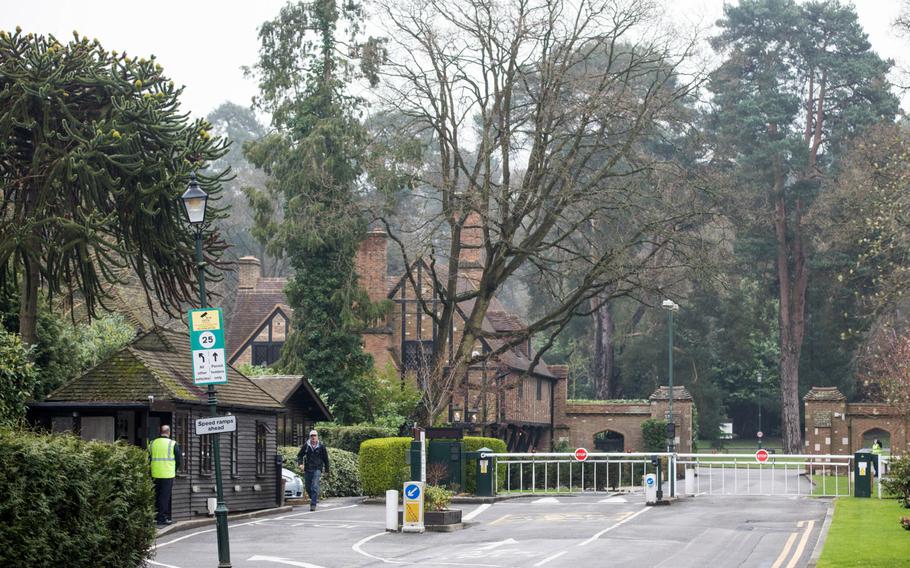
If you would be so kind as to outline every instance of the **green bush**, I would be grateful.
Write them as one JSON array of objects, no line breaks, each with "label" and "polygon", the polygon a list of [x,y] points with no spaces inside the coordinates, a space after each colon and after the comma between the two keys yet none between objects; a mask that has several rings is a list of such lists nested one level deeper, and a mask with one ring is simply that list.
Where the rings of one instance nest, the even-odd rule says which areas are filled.
[{"label": "green bush", "polygon": [[359,459],[359,468],[364,494],[374,496],[382,495],[388,490],[392,489],[401,490],[404,482],[408,480],[410,473],[409,467],[406,462],[406,454],[412,441],[410,437],[394,437],[365,440],[360,446]]},{"label": "green bush", "polygon": [[[322,476],[320,484],[320,493],[322,497],[335,497],[358,496],[363,494],[357,455],[351,452],[327,446],[330,464],[330,473]],[[280,446],[278,449],[283,459],[283,466],[303,477],[303,473],[297,467],[296,460],[299,448],[291,446]]]},{"label": "green bush", "polygon": [[665,452],[667,447],[666,436],[667,422],[663,420],[653,419],[649,419],[642,422],[641,426],[645,451],[648,452]]},{"label": "green bush", "polygon": [[30,348],[23,343],[17,334],[7,332],[0,327],[0,424],[11,426],[24,419],[26,411],[26,403],[30,398],[38,380],[38,376],[33,364],[30,360]]},{"label": "green bush", "polygon": [[454,493],[443,487],[433,485],[429,485],[425,488],[424,505],[424,511],[440,511],[447,510],[452,500]]},{"label": "green bush", "polygon": [[0,433],[0,520],[0,566],[132,567],[142,565],[155,539],[154,494],[148,471],[147,454],[140,448],[120,443],[87,442],[69,435],[44,435],[4,429]]},{"label": "green bush", "polygon": [[360,450],[360,446],[363,441],[369,439],[393,437],[398,433],[396,429],[388,427],[367,424],[346,426],[329,423],[323,423],[316,426],[321,442],[330,448],[336,448],[357,454]]},{"label": "green bush", "polygon": [[896,497],[901,500],[902,506],[906,507],[910,507],[910,455],[891,461],[887,477],[882,479],[882,484],[887,493]]},{"label": "green bush", "polygon": [[[505,442],[497,438],[465,436],[463,440],[464,442],[465,452],[474,452],[484,447],[490,448],[495,453],[505,453],[507,448]],[[465,478],[465,493],[472,494],[476,492],[476,460],[467,460]],[[504,482],[503,476],[498,477],[500,487]]]}]

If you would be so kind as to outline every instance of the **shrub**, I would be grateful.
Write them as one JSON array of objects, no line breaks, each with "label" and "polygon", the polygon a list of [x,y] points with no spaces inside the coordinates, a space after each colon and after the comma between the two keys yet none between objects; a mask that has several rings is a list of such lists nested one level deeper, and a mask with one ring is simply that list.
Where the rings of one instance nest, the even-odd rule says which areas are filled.
[{"label": "shrub", "polygon": [[[362,487],[357,457],[354,453],[332,447],[328,447],[330,466],[330,474],[322,476],[320,486],[321,497],[341,497],[362,495]],[[280,446],[279,450],[283,459],[283,466],[303,477],[303,473],[297,468],[296,461],[299,448],[291,446]]]},{"label": "shrub", "polygon": [[447,510],[452,500],[454,493],[442,487],[434,485],[427,485],[425,489],[424,502],[424,511],[440,511]]},{"label": "shrub", "polygon": [[910,455],[906,455],[891,462],[888,477],[882,479],[882,485],[886,491],[900,499],[903,507],[910,507]]},{"label": "shrub", "polygon": [[645,451],[648,452],[661,452],[666,451],[667,444],[666,440],[667,422],[663,420],[653,419],[649,419],[642,422],[641,426]]},{"label": "shrub", "polygon": [[360,446],[362,442],[369,439],[393,437],[397,435],[397,430],[389,427],[367,424],[344,426],[331,423],[323,423],[317,425],[316,429],[319,434],[320,439],[327,447],[340,449],[357,454],[360,450]]},{"label": "shrub", "polygon": [[18,335],[7,332],[0,327],[0,424],[13,425],[22,420],[25,415],[27,402],[31,396],[37,382],[38,378],[34,365],[30,362],[30,350],[21,340]]},{"label": "shrub", "polygon": [[[507,449],[505,442],[497,438],[465,436],[463,440],[464,442],[465,452],[474,452],[484,447],[490,448],[495,453],[505,453]],[[465,478],[465,492],[472,495],[476,490],[476,460],[467,460]],[[499,474],[498,479],[501,488],[505,480],[503,476]]]},{"label": "shrub", "polygon": [[155,538],[154,499],[146,452],[135,446],[84,441],[69,435],[39,435],[22,431],[0,430],[0,514],[0,566],[53,566],[82,567],[142,565]]},{"label": "shrub", "polygon": [[906,530],[910,530],[910,517],[904,516],[902,516],[900,522],[902,527]]},{"label": "shrub", "polygon": [[409,467],[406,462],[406,454],[413,439],[405,437],[394,437],[365,440],[361,445],[359,455],[359,468],[364,494],[374,496],[382,495],[386,491],[392,489],[401,490],[403,483],[408,480],[410,473]]}]

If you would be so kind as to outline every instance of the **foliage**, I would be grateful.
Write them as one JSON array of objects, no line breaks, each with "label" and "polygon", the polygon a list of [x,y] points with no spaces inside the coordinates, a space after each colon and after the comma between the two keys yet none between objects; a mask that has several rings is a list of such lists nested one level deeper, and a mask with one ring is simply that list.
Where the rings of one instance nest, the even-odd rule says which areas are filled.
[{"label": "foliage", "polygon": [[409,450],[412,439],[403,437],[397,438],[387,438],[367,440],[361,444],[359,456],[359,468],[362,481],[364,494],[374,496],[383,495],[385,491],[392,489],[400,490],[404,482],[408,480],[410,473],[409,467],[406,463],[406,455]]},{"label": "foliage", "polygon": [[[315,0],[287,4],[276,18],[260,26],[260,52],[257,66],[248,72],[259,79],[260,96],[256,100],[257,107],[271,114],[276,133],[244,147],[247,159],[270,176],[263,191],[248,190],[248,198],[255,209],[256,225],[264,230],[255,234],[273,255],[286,255],[295,274],[285,290],[295,314],[278,366],[286,372],[305,375],[326,400],[337,420],[351,424],[368,418],[365,399],[366,377],[372,361],[363,351],[358,331],[375,314],[365,292],[358,287],[352,260],[366,230],[366,222],[357,206],[357,184],[364,170],[360,161],[366,144],[365,131],[357,118],[361,101],[347,94],[347,81],[352,80],[356,70],[346,54],[356,46],[337,37],[346,28],[356,37],[363,16],[360,6],[353,2],[337,3],[333,0]],[[362,56],[374,53],[375,41],[357,45]],[[283,209],[281,222],[276,222],[275,203]]]},{"label": "foliage", "polygon": [[666,451],[667,445],[667,423],[665,420],[653,419],[647,419],[641,423],[641,427],[644,447],[646,452],[662,452]]},{"label": "foliage", "polygon": [[365,408],[367,417],[370,423],[379,425],[394,429],[398,433],[403,433],[413,416],[421,398],[421,394],[411,381],[402,379],[393,365],[389,362],[383,370],[374,368],[366,378]]},{"label": "foliage", "polygon": [[452,500],[454,493],[446,488],[432,484],[428,484],[425,488],[424,493],[424,511],[442,511],[447,510]]},{"label": "foliage", "polygon": [[[362,495],[362,487],[357,454],[337,448],[327,446],[330,464],[330,470],[328,475],[323,474],[320,481],[320,494],[324,497],[341,497]],[[283,467],[303,477],[303,473],[298,467],[296,463],[299,448],[291,446],[279,446],[278,451],[282,455]]]},{"label": "foliage", "polygon": [[[475,452],[485,447],[490,449],[495,453],[504,453],[508,450],[506,444],[502,439],[476,436],[465,436],[463,440],[465,452]],[[477,476],[476,465],[476,460],[467,460],[465,471],[465,486],[464,491],[468,494],[474,494],[476,490],[476,480]],[[504,481],[504,477],[500,475],[499,480],[500,486]]]},{"label": "foliage", "polygon": [[[107,297],[107,285],[121,283],[128,274],[135,274],[148,293],[157,297],[163,308],[173,311],[195,300],[196,263],[193,257],[194,237],[185,227],[182,205],[177,197],[185,190],[190,175],[227,152],[226,143],[209,134],[210,125],[203,120],[192,121],[179,108],[180,89],[169,80],[153,56],[136,58],[103,49],[99,42],[74,33],[71,41],[62,45],[55,37],[23,33],[18,27],[14,33],[0,32],[0,170],[0,187],[4,188],[0,208],[0,287],[20,286],[20,333],[26,343],[34,344],[39,285],[46,287],[48,301],[77,292],[92,316]],[[216,204],[226,171],[200,174],[200,184]],[[216,266],[223,244],[214,230],[204,229],[209,266]],[[217,206],[210,206],[209,220],[224,216]]]},{"label": "foliage", "polygon": [[892,460],[889,466],[888,477],[882,479],[882,485],[888,494],[894,495],[900,500],[903,507],[910,508],[910,456],[906,455],[900,458]]},{"label": "foliage", "polygon": [[236,368],[237,370],[248,377],[273,376],[282,374],[279,370],[274,367],[264,366],[257,366],[250,363],[245,363]]},{"label": "foliage", "polygon": [[321,441],[328,447],[338,448],[355,454],[359,453],[363,441],[376,438],[386,438],[394,436],[398,433],[397,429],[374,424],[343,425],[331,423],[318,423],[315,428],[318,432]]},{"label": "foliage", "polygon": [[888,325],[879,329],[873,335],[860,363],[859,377],[863,380],[866,392],[875,398],[879,398],[900,410],[904,416],[910,418],[910,337],[905,332],[899,333]]},{"label": "foliage", "polygon": [[0,426],[16,424],[25,418],[26,404],[31,398],[38,376],[33,364],[29,359],[30,351],[17,335],[6,331],[0,328]]},{"label": "foliage", "polygon": [[0,430],[0,492],[4,496],[0,504],[0,564],[11,566],[57,566],[80,567],[113,566],[140,566],[149,553],[155,537],[153,488],[148,472],[148,455],[141,448],[121,443],[86,442],[72,436],[38,435],[22,431]]}]

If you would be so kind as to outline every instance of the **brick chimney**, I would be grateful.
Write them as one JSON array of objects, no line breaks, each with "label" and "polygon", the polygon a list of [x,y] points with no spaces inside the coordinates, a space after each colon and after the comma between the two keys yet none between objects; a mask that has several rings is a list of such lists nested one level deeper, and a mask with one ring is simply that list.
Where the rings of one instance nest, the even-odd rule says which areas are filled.
[{"label": "brick chimney", "polygon": [[556,379],[554,386],[553,413],[553,424],[558,425],[566,423],[566,413],[568,394],[568,379],[569,369],[568,365],[559,365],[551,364],[547,366]]},{"label": "brick chimney", "polygon": [[468,214],[461,231],[461,246],[458,266],[459,272],[478,282],[482,274],[485,258],[485,248],[483,228],[483,219],[479,212],[472,211]]},{"label": "brick chimney", "polygon": [[254,289],[261,275],[261,263],[258,258],[251,256],[240,257],[237,262],[239,269],[239,289]]},{"label": "brick chimney", "polygon": [[372,302],[377,302],[386,298],[388,292],[387,285],[387,233],[382,228],[374,228],[368,232],[365,239],[361,243],[355,257],[355,268],[360,286],[364,288]]}]

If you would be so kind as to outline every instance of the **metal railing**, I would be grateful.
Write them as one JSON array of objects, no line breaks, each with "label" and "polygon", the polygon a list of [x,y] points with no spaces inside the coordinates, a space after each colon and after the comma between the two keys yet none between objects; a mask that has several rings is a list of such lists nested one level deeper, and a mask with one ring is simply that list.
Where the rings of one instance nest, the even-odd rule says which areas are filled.
[{"label": "metal railing", "polygon": [[663,459],[662,476],[666,481],[667,464],[674,459],[671,453],[625,453],[591,452],[584,461],[576,460],[574,453],[539,453],[493,453],[484,455],[495,458],[494,481],[498,494],[553,494],[583,492],[597,493],[631,491],[643,488],[645,474],[656,473],[657,468],[651,463],[654,456]]},{"label": "metal railing", "polygon": [[677,462],[685,471],[685,482],[682,489],[677,489],[677,493],[720,495],[784,495],[845,496],[852,495],[853,456],[847,455],[771,454],[766,462],[759,464],[754,454],[682,454],[677,454]]}]

